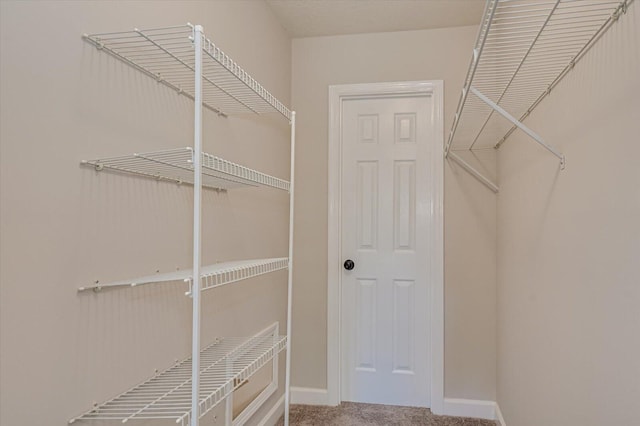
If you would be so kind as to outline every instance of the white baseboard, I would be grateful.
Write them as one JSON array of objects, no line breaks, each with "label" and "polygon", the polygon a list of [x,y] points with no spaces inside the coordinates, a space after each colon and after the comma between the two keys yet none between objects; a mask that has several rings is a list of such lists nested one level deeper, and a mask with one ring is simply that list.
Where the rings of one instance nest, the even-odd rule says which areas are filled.
[{"label": "white baseboard", "polygon": [[499,422],[500,426],[506,426],[506,423],[500,409],[498,404],[496,402],[496,420]]},{"label": "white baseboard", "polygon": [[265,416],[258,424],[258,426],[273,426],[277,423],[280,418],[284,413],[285,395],[283,394]]},{"label": "white baseboard", "polygon": [[290,387],[291,399],[291,404],[314,405],[328,405],[328,393],[327,389],[314,388],[296,387]]},{"label": "white baseboard", "polygon": [[496,420],[496,410],[497,404],[493,401],[447,398],[444,399],[443,415],[467,417]]}]

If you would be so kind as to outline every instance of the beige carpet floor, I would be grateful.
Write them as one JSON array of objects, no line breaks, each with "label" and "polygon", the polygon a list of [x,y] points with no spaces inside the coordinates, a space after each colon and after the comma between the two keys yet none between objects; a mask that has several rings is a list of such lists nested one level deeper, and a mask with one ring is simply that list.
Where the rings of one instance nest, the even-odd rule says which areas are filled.
[{"label": "beige carpet floor", "polygon": [[[430,410],[425,408],[403,407],[383,405],[343,402],[339,407],[292,405],[290,413],[290,426],[389,426],[393,425],[402,426],[496,426],[496,422],[487,420],[433,415]],[[283,419],[279,420],[278,426],[283,425]]]}]

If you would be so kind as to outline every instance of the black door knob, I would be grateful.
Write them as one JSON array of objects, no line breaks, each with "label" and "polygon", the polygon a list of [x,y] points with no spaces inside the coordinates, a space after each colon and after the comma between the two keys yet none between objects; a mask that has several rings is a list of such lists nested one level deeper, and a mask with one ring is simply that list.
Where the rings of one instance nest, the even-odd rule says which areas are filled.
[{"label": "black door knob", "polygon": [[349,259],[344,262],[344,268],[347,270],[351,270],[354,268],[355,264],[351,259]]}]

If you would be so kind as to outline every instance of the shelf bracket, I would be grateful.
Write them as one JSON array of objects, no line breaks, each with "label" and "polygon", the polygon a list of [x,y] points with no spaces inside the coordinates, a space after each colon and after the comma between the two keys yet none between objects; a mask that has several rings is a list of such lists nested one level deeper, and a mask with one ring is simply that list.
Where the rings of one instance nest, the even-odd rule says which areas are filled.
[{"label": "shelf bracket", "polygon": [[452,151],[449,151],[449,157],[453,160],[460,166],[488,188],[495,193],[499,192],[499,187],[472,166],[465,161],[460,157]]},{"label": "shelf bracket", "polygon": [[472,93],[494,110],[523,131],[535,141],[557,157],[560,161],[560,166],[561,170],[565,170],[565,156],[554,148],[554,147],[546,143],[538,134],[534,132],[498,105],[471,85],[470,89]]}]

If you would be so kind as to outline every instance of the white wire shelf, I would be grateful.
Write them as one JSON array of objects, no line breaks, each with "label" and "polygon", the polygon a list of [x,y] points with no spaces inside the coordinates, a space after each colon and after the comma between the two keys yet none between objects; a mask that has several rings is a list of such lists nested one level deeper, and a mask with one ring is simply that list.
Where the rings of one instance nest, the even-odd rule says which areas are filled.
[{"label": "white wire shelf", "polygon": [[[94,34],[85,34],[83,38],[99,49],[108,53],[189,98],[194,99],[195,90],[194,75],[195,66],[194,45],[194,27],[190,24],[145,30],[135,29],[131,31]],[[202,43],[203,55],[203,105],[217,113],[224,115],[246,113],[260,114],[277,112],[291,121],[291,111],[214,44],[203,35]]]},{"label": "white wire shelf", "polygon": [[[83,160],[82,164],[94,166],[98,170],[108,169],[114,171],[128,173],[172,182],[193,184],[194,176],[193,157],[194,153],[191,147],[143,153],[135,153],[131,155],[90,160]],[[287,191],[291,188],[289,182],[251,169],[206,153],[202,153],[202,185],[209,188],[223,190],[247,186],[265,186]]]},{"label": "white wire shelf", "polygon": [[[288,258],[271,258],[267,259],[260,259],[225,262],[201,267],[201,291],[207,290],[272,272],[288,268]],[[130,287],[158,283],[176,281],[189,282],[189,290],[185,293],[190,296],[193,277],[192,269],[186,269],[165,273],[160,273],[127,280],[116,281],[103,284],[97,282],[92,285],[78,288],[78,292],[89,291],[100,291],[107,288]]]},{"label": "white wire shelf", "polygon": [[[200,374],[199,417],[203,416],[229,395],[247,379],[270,361],[281,351],[286,348],[286,336],[280,336],[275,333],[275,327],[271,327],[250,338],[220,338],[200,352]],[[69,420],[70,424],[80,420],[109,420],[125,422],[132,420],[171,419],[183,426],[188,426],[191,416],[191,357],[178,363],[148,380],[76,417]]]},{"label": "white wire shelf", "polygon": [[[633,0],[488,0],[462,93],[446,147],[446,152],[498,147],[519,127],[476,95],[474,88],[521,123],[583,56],[620,15],[624,13]],[[553,153],[560,158],[564,166],[564,159],[558,151]]]}]

